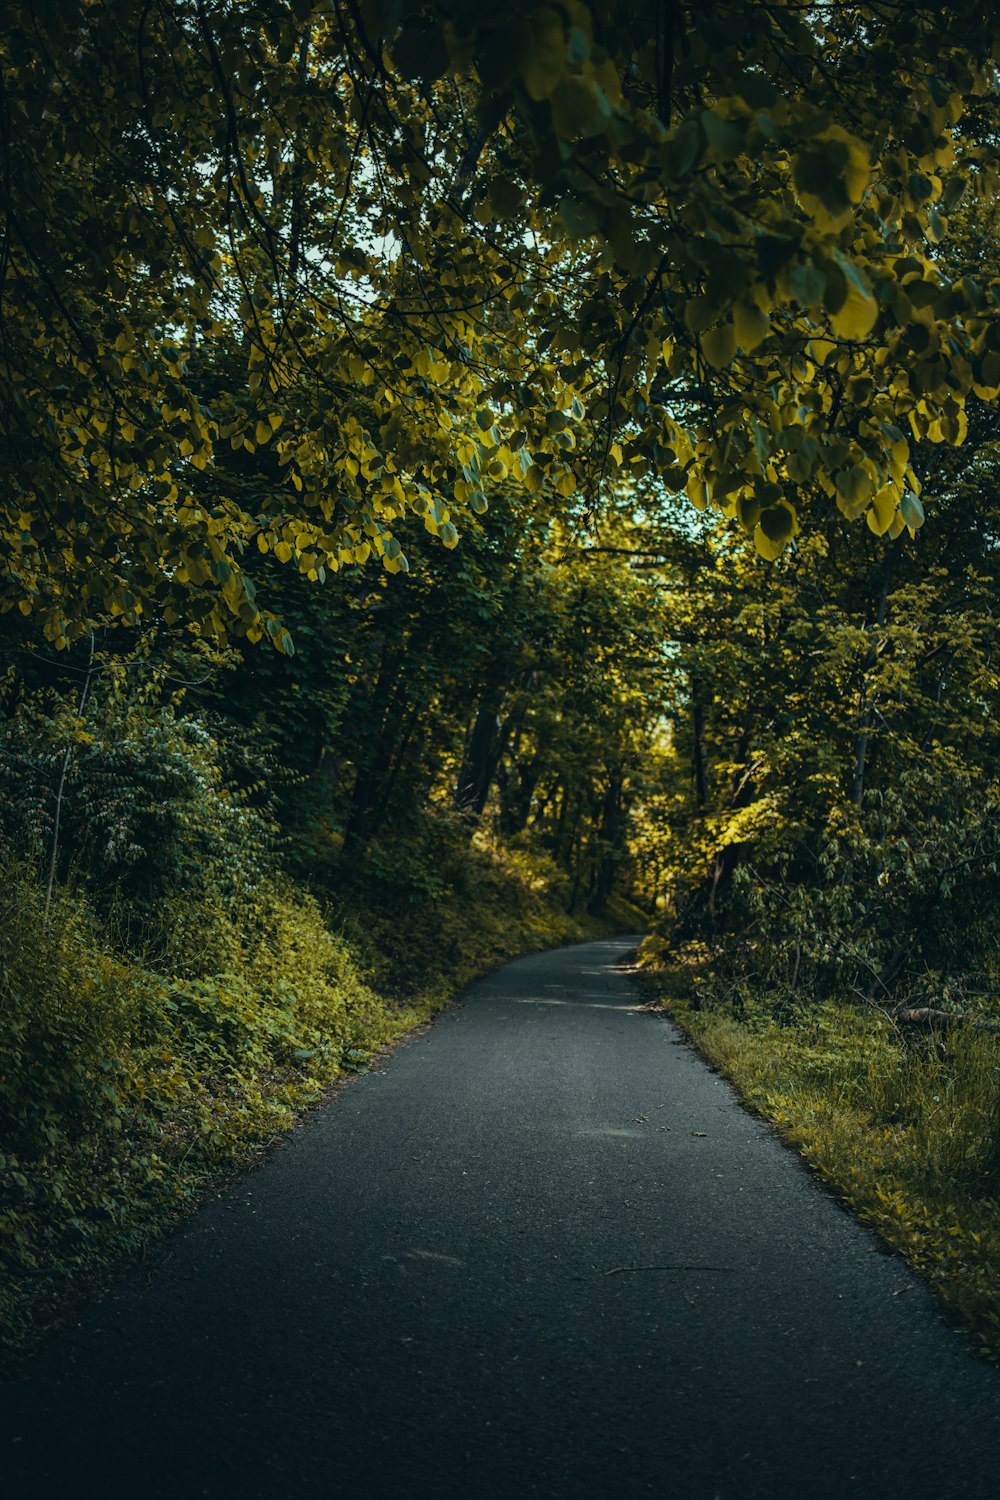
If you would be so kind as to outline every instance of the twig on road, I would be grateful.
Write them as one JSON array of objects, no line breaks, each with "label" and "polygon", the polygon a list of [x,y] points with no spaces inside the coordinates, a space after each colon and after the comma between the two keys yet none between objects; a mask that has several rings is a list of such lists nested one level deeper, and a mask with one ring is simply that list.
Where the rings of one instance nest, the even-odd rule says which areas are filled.
[{"label": "twig on road", "polygon": [[655,1265],[641,1266],[618,1266],[605,1271],[604,1276],[610,1276],[624,1273],[646,1271],[700,1271],[730,1273],[734,1272],[737,1268],[699,1265]]}]

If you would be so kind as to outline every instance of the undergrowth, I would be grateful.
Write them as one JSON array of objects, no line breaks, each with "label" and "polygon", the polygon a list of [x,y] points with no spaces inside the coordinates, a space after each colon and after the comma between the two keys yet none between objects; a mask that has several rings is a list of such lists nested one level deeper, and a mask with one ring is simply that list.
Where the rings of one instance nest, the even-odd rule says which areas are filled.
[{"label": "undergrowth", "polygon": [[[132,922],[124,938],[112,903],[92,901],[83,889],[59,888],[46,924],[38,871],[25,861],[7,861],[0,934],[0,1352],[13,1364],[57,1313],[62,1290],[115,1261],[174,1220],[221,1174],[246,1162],[342,1076],[365,1068],[375,1051],[426,1019],[470,979],[510,955],[606,933],[610,923],[567,916],[563,878],[538,859],[482,842],[440,853],[431,887],[413,878],[403,896],[372,872],[335,901],[316,896],[274,869],[251,882],[234,882],[208,873],[199,888],[164,893],[156,908],[156,933],[143,950]],[[406,859],[398,858],[397,883],[406,875]]]},{"label": "undergrowth", "polygon": [[511,847],[481,830],[470,844],[445,837],[416,845],[374,846],[354,875],[344,898],[332,908],[375,989],[399,1003],[412,1003],[415,997],[431,1008],[447,1001],[463,984],[513,954],[568,944],[645,924],[645,916],[621,897],[611,897],[603,919],[567,910],[571,881],[542,850]]},{"label": "undergrowth", "polygon": [[968,1028],[910,1034],[875,1007],[829,1000],[810,1004],[799,996],[755,993],[749,983],[721,986],[702,953],[666,959],[651,942],[641,956],[647,980],[663,1005],[758,1114],[772,1122],[859,1216],[931,1284],[959,1323],[988,1357],[1000,1359],[1000,1167],[997,1144],[1000,1037]]}]

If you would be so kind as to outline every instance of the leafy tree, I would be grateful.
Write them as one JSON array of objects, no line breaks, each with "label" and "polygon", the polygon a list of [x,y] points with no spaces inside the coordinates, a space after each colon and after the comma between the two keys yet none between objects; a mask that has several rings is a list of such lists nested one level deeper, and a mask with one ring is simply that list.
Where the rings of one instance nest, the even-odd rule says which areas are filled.
[{"label": "leafy tree", "polygon": [[995,913],[998,864],[996,613],[997,526],[991,473],[997,459],[991,430],[982,426],[958,461],[928,473],[936,494],[934,521],[915,543],[902,537],[889,552],[870,544],[867,557],[843,539],[812,532],[773,568],[761,565],[719,532],[676,544],[683,558],[701,554],[682,591],[670,593],[678,678],[671,767],[653,812],[671,839],[671,923],[675,936],[708,938],[741,964],[783,986],[835,987],[880,1001],[905,987],[990,984],[997,957]]},{"label": "leafy tree", "polygon": [[447,546],[501,484],[589,502],[648,478],[737,517],[766,557],[779,554],[817,494],[891,538],[921,521],[912,441],[960,442],[969,392],[992,397],[1000,384],[1000,343],[992,291],[968,275],[949,283],[935,251],[963,189],[989,190],[993,22],[988,6],[699,4],[405,4],[198,0],[132,10],[52,0],[43,29],[29,0],[13,0],[0,26],[3,78],[3,606],[35,614],[58,647],[102,621],[156,619],[209,636],[245,635],[289,649],[288,629],[256,600],[257,557],[268,553],[312,581],[377,556],[391,573],[406,568],[397,525],[413,513]]}]

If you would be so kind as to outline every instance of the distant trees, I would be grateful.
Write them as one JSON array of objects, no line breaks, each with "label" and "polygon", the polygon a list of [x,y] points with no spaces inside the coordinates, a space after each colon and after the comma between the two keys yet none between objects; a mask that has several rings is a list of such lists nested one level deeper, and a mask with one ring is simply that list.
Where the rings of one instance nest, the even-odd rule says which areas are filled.
[{"label": "distant trees", "polygon": [[288,773],[271,787],[302,862],[328,862],[342,844],[346,868],[374,844],[396,847],[428,837],[428,816],[463,840],[485,825],[509,841],[524,837],[572,875],[575,905],[602,905],[627,851],[627,807],[645,770],[650,747],[662,733],[665,686],[659,582],[630,568],[629,546],[603,554],[557,521],[543,522],[537,504],[513,497],[470,522],[461,548],[449,554],[413,538],[414,569],[403,579],[358,570],[335,593],[311,589],[285,569],[271,565],[260,595],[289,625],[299,646],[293,659],[246,650],[193,697],[230,725],[227,736],[256,738]]}]

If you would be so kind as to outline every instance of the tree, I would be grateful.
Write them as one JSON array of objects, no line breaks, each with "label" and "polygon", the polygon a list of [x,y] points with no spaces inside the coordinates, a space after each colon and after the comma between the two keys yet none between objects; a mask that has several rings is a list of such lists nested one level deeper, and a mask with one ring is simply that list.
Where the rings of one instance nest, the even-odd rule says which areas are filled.
[{"label": "tree", "polygon": [[1000,852],[997,811],[997,547],[995,414],[982,406],[973,411],[968,445],[936,462],[935,450],[920,454],[935,501],[933,520],[916,540],[903,537],[888,552],[872,539],[865,550],[813,528],[774,566],[753,558],[718,525],[702,538],[663,539],[664,563],[685,586],[669,593],[668,632],[676,644],[677,688],[669,770],[654,810],[669,865],[670,927],[675,938],[710,940],[738,966],[782,988],[834,989],[882,1001],[902,989],[992,984],[997,958],[995,913]]},{"label": "tree", "polygon": [[648,478],[737,517],[765,557],[778,555],[816,493],[890,537],[921,522],[912,440],[961,441],[970,390],[992,399],[1000,385],[1000,343],[993,292],[969,275],[949,284],[935,256],[952,204],[992,183],[990,150],[955,134],[964,120],[989,120],[994,35],[990,7],[955,3],[927,9],[778,4],[483,5],[191,0],[130,10],[53,0],[43,29],[29,0],[14,0],[0,26],[3,99],[2,258],[3,607],[36,613],[56,646],[107,620],[157,619],[201,634],[292,642],[283,624],[256,602],[254,557],[267,552],[313,581],[376,556],[391,573],[407,566],[395,529],[411,513],[447,546],[501,484],[593,505]]}]

